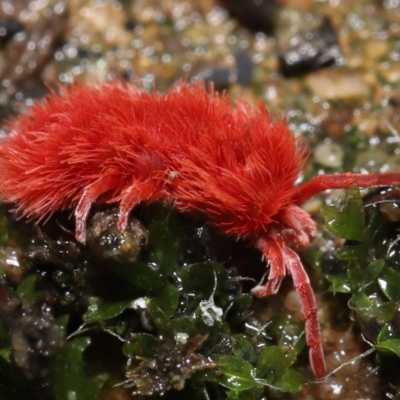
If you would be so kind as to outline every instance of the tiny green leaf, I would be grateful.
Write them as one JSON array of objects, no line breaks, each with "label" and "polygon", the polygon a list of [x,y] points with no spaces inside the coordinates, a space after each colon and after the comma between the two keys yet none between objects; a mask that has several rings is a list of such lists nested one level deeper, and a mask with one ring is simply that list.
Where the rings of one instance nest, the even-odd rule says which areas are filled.
[{"label": "tiny green leaf", "polygon": [[236,356],[221,355],[212,357],[223,374],[223,376],[217,379],[214,374],[214,382],[218,383],[232,390],[241,391],[247,390],[261,386],[254,378],[254,369],[250,363]]},{"label": "tiny green leaf", "polygon": [[385,265],[385,261],[381,259],[371,261],[364,272],[364,281],[366,282],[370,282],[374,280],[380,273]]},{"label": "tiny green leaf", "polygon": [[400,339],[390,339],[379,343],[375,346],[378,351],[385,352],[391,352],[395,354],[399,357],[400,357]]},{"label": "tiny green leaf", "polygon": [[227,392],[227,400],[242,400],[259,399],[262,394],[263,390],[263,387],[255,387],[250,389],[242,391],[231,390]]},{"label": "tiny green leaf", "polygon": [[321,212],[325,220],[325,227],[327,231],[337,236],[350,240],[356,240],[362,242],[365,238],[365,222],[363,210],[363,204],[359,189],[355,188],[348,191],[348,199],[345,205],[340,209],[332,205],[322,207]]},{"label": "tiny green leaf", "polygon": [[251,361],[255,361],[256,359],[256,354],[254,346],[252,342],[243,334],[235,334],[237,335],[233,335],[234,340],[233,347],[233,353],[238,357]]},{"label": "tiny green leaf", "polygon": [[369,308],[373,306],[373,304],[366,294],[363,292],[353,296],[352,298],[354,307],[358,309],[362,309]]},{"label": "tiny green leaf", "polygon": [[287,369],[283,374],[281,378],[279,381],[274,383],[274,387],[276,387],[282,390],[282,391],[294,394],[298,392],[302,389],[302,385],[303,379],[301,375],[297,372],[292,369]]},{"label": "tiny green leaf", "polygon": [[280,379],[291,364],[290,360],[282,349],[276,346],[267,346],[261,353],[258,358],[257,367],[257,373],[258,377],[265,379],[271,383],[276,382]]},{"label": "tiny green leaf", "polygon": [[325,275],[331,284],[329,288],[329,290],[335,293],[351,293],[351,288],[349,280],[347,274],[340,274],[336,275],[330,274]]},{"label": "tiny green leaf", "polygon": [[18,297],[22,300],[26,300],[32,302],[33,302],[34,298],[34,292],[36,281],[36,275],[33,274],[26,277],[19,285],[16,292],[17,292]]},{"label": "tiny green leaf", "polygon": [[388,323],[384,325],[380,331],[377,337],[377,342],[379,343],[389,339],[392,339],[394,335],[394,331],[392,326]]},{"label": "tiny green leaf", "polygon": [[127,308],[132,304],[132,300],[124,300],[126,301],[114,302],[105,302],[101,304],[91,304],[81,318],[87,323],[92,323],[101,321],[109,319],[119,315]]},{"label": "tiny green leaf", "polygon": [[115,263],[112,267],[113,271],[127,280],[132,286],[145,292],[146,293],[150,293],[161,287],[165,282],[159,271],[152,266],[138,261],[132,261],[134,262],[119,263]]},{"label": "tiny green leaf", "polygon": [[184,291],[190,294],[194,295],[200,299],[208,299],[214,291],[216,277],[217,279],[217,293],[224,288],[227,277],[226,269],[217,263],[205,262],[203,263],[198,263],[189,265],[182,268],[178,271],[179,276],[181,279]]},{"label": "tiny green leaf", "polygon": [[366,251],[365,246],[362,242],[361,244],[356,244],[348,245],[344,247],[339,250],[337,255],[338,259],[345,261],[359,261],[364,259]]},{"label": "tiny green leaf", "polygon": [[149,228],[148,228],[150,240],[149,261],[153,264],[158,265],[160,273],[165,277],[169,276],[176,264],[177,258],[177,249],[165,224],[165,223],[157,221],[158,222],[152,222]]},{"label": "tiny green leaf", "polygon": [[154,355],[157,349],[158,343],[158,339],[153,336],[149,334],[143,333],[139,333],[137,334],[132,334],[128,341],[124,344],[123,349],[124,354],[129,357],[137,357],[150,358],[154,357]]},{"label": "tiny green leaf", "polygon": [[148,309],[149,313],[152,318],[154,323],[161,329],[164,325],[168,323],[170,318],[174,313],[178,305],[179,299],[179,292],[171,283],[167,283],[164,287],[160,288],[151,298],[148,304]]},{"label": "tiny green leaf", "polygon": [[50,373],[56,400],[69,400],[72,398],[75,400],[93,400],[103,384],[103,380],[96,376],[92,377],[87,376],[85,370],[85,366],[82,358],[83,352],[90,343],[90,339],[86,337],[80,337],[70,341],[61,349],[57,352],[53,360]]},{"label": "tiny green leaf", "polygon": [[386,296],[389,300],[396,301],[400,301],[400,274],[392,269],[386,268],[380,275],[378,279],[378,283],[382,291]]}]

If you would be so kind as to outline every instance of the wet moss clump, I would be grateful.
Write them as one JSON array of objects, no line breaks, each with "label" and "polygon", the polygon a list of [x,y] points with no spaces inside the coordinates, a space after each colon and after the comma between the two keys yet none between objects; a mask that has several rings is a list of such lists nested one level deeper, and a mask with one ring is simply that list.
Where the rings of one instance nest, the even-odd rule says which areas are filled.
[{"label": "wet moss clump", "polygon": [[[200,221],[185,218],[166,205],[156,204],[138,210],[131,219],[127,232],[121,235],[115,228],[116,210],[104,210],[94,214],[89,224],[87,246],[74,242],[72,231],[59,222],[58,229],[34,230],[30,240],[24,239],[24,246],[18,247],[18,230],[13,223],[8,227],[4,224],[4,248],[19,248],[21,273],[16,281],[7,260],[3,257],[0,315],[2,319],[0,328],[2,375],[10,377],[0,387],[1,399],[14,399],[16,381],[19,386],[19,400],[30,399],[33,387],[43,400],[66,399],[72,391],[78,399],[108,398],[118,394],[122,398],[156,398],[177,399],[193,397],[197,399],[260,399],[271,394],[295,393],[301,389],[302,376],[293,368],[304,346],[303,323],[290,322],[297,327],[291,344],[276,341],[282,333],[282,324],[266,325],[253,314],[253,299],[248,289],[256,283],[240,276],[241,260],[226,255],[231,251],[241,253],[247,264],[252,257],[260,258],[259,254],[239,243],[221,238]],[[29,356],[21,360],[21,353]]]},{"label": "wet moss clump", "polygon": [[[138,336],[133,340],[134,344],[128,345],[128,356],[136,361],[136,367],[130,366],[126,373],[127,380],[120,385],[126,388],[133,387],[132,395],[146,395],[150,396],[156,394],[163,395],[172,389],[181,390],[185,387],[185,381],[198,371],[211,370],[215,370],[217,365],[215,362],[197,352],[207,337],[205,336],[200,336],[187,340],[185,333],[179,333],[176,339],[169,342],[162,340],[154,340],[154,336]],[[138,343],[141,343],[144,348],[139,349]],[[144,351],[149,356],[140,355]]]},{"label": "wet moss clump", "polygon": [[374,350],[375,363],[379,368],[382,385],[386,391],[394,396],[400,396],[400,388],[397,371],[400,366],[400,332],[399,315],[400,293],[400,266],[398,210],[400,202],[399,192],[395,189],[381,189],[371,193],[362,200],[359,190],[353,189],[348,194],[347,201],[339,206],[325,206],[322,210],[327,231],[346,240],[344,246],[322,257],[321,265],[330,284],[329,290],[336,294],[344,294],[348,300],[349,317],[355,321],[365,340],[367,349]]},{"label": "wet moss clump", "polygon": [[[184,217],[163,203],[136,209],[126,233],[116,231],[116,210],[112,209],[94,212],[89,224],[87,245],[75,243],[73,230],[63,223],[56,223],[56,228],[33,229],[31,234],[20,240],[16,223],[2,218],[0,237],[2,241],[0,295],[0,365],[1,371],[0,397],[6,399],[31,399],[33,390],[41,400],[66,400],[71,392],[77,393],[77,399],[142,398],[177,400],[191,398],[198,400],[261,399],[268,397],[287,397],[304,389],[306,393],[324,387],[306,384],[311,379],[304,335],[304,321],[279,310],[279,295],[258,303],[248,291],[257,283],[248,277],[260,278],[265,267],[257,251],[218,235],[200,220]],[[327,276],[325,297],[341,298],[341,311],[336,314],[336,327],[351,320],[366,340],[364,348],[373,350],[373,363],[379,367],[381,384],[394,396],[398,396],[397,378],[392,365],[400,365],[400,327],[399,323],[400,285],[397,210],[398,195],[396,190],[377,191],[362,199],[358,190],[350,190],[347,200],[322,209],[327,233],[346,240],[334,252],[322,253],[319,249],[306,251],[302,257]]]}]

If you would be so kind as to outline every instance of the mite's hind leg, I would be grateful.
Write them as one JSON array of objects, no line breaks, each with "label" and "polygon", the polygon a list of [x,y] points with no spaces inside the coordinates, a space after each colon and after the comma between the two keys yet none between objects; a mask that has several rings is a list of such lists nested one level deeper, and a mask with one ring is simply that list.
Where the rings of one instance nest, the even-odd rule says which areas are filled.
[{"label": "mite's hind leg", "polygon": [[87,186],[84,190],[75,210],[76,232],[75,234],[76,240],[82,243],[85,243],[87,234],[86,224],[88,215],[92,204],[97,200],[99,196],[105,193],[111,189],[112,179],[109,175],[98,179],[93,183]]}]

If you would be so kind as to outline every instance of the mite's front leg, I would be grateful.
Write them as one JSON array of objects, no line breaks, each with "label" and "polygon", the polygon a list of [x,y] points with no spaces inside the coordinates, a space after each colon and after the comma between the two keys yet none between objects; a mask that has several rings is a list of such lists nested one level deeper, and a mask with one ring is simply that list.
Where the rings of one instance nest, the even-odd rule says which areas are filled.
[{"label": "mite's front leg", "polygon": [[259,240],[258,246],[261,250],[264,258],[268,258],[270,270],[268,280],[265,285],[259,285],[252,289],[253,295],[260,298],[277,293],[284,277],[288,272],[293,278],[294,286],[300,297],[301,305],[301,311],[305,319],[305,329],[306,339],[309,350],[310,364],[315,375],[319,379],[326,377],[326,369],[319,323],[317,316],[317,307],[315,297],[307,275],[301,262],[298,255],[281,240],[268,238]]},{"label": "mite's front leg", "polygon": [[322,341],[319,322],[317,316],[317,306],[313,290],[310,284],[310,282],[298,255],[291,249],[285,245],[283,245],[284,260],[289,272],[292,276],[294,286],[300,297],[302,313],[305,319],[305,328],[306,340],[309,347],[309,356],[312,369],[315,375],[319,379],[326,377],[326,368],[322,345]]},{"label": "mite's front leg", "polygon": [[286,269],[281,246],[279,242],[273,239],[261,239],[258,243],[257,247],[260,249],[263,255],[263,260],[268,262],[270,269],[268,279],[265,285],[258,285],[252,289],[252,294],[258,298],[262,298],[277,293],[281,285],[283,279],[286,275]]}]

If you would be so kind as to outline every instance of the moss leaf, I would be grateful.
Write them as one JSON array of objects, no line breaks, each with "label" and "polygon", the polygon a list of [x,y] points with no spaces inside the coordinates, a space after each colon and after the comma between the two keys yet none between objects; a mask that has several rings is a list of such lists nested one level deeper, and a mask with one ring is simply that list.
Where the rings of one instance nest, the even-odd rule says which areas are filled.
[{"label": "moss leaf", "polygon": [[335,275],[331,274],[327,274],[326,276],[329,281],[331,284],[329,288],[329,290],[335,293],[351,293],[351,287],[347,274],[340,274]]},{"label": "moss leaf", "polygon": [[221,355],[213,357],[214,360],[217,364],[219,369],[223,374],[223,376],[216,379],[214,381],[232,390],[239,391],[244,391],[262,386],[254,377],[254,368],[250,363],[236,356]]},{"label": "moss leaf", "polygon": [[119,263],[115,263],[112,268],[114,272],[126,279],[134,287],[141,290],[145,293],[151,293],[162,287],[165,281],[158,270],[153,268],[153,266],[140,262],[135,261],[133,262]]},{"label": "moss leaf", "polygon": [[283,375],[289,367],[291,363],[290,359],[286,356],[284,351],[280,348],[276,346],[268,346],[263,350],[259,356],[257,364],[257,376],[268,381],[268,382],[273,383],[277,382]]},{"label": "moss leaf", "polygon": [[217,263],[206,262],[202,263],[198,263],[189,265],[184,267],[178,271],[179,276],[181,280],[184,292],[195,296],[199,299],[209,299],[213,292],[215,285],[215,278],[217,278],[217,289],[215,294],[218,295],[219,291],[223,290],[227,279],[227,273],[225,268]]},{"label": "moss leaf", "polygon": [[297,372],[292,369],[287,369],[282,376],[281,379],[274,383],[274,387],[276,387],[285,392],[291,393],[293,394],[299,392],[302,388],[303,377]]},{"label": "moss leaf", "polygon": [[56,400],[69,400],[72,398],[75,400],[94,400],[104,381],[96,377],[88,377],[85,372],[85,366],[82,356],[85,349],[90,343],[90,339],[86,337],[81,337],[70,341],[56,354],[51,366],[51,379],[53,386]]},{"label": "moss leaf", "polygon": [[393,270],[388,268],[386,268],[380,275],[378,279],[379,286],[388,299],[396,302],[400,301],[400,274]]},{"label": "moss leaf", "polygon": [[128,307],[132,304],[132,300],[124,300],[126,301],[114,302],[105,302],[101,304],[94,303],[89,306],[87,311],[82,316],[83,320],[87,323],[92,323],[101,321],[109,319],[119,315]]},{"label": "moss leaf", "polygon": [[399,357],[400,357],[400,339],[390,339],[381,342],[376,345],[376,349],[382,352],[391,352],[395,354]]},{"label": "moss leaf", "polygon": [[381,259],[377,259],[370,262],[364,272],[364,281],[367,283],[372,282],[380,273],[385,265],[385,261]]},{"label": "moss leaf", "polygon": [[227,399],[230,400],[244,400],[255,399],[259,399],[262,394],[264,388],[260,387],[256,387],[251,389],[242,391],[238,391],[232,390],[228,391],[227,395]]},{"label": "moss leaf", "polygon": [[165,277],[169,276],[175,266],[177,259],[177,250],[174,241],[173,241],[165,223],[157,221],[158,222],[152,222],[148,229],[150,238],[149,261],[157,265],[161,274]]},{"label": "moss leaf", "polygon": [[179,299],[179,292],[171,283],[167,283],[164,287],[160,288],[151,298],[147,306],[149,313],[152,318],[154,323],[161,329],[169,324],[170,317],[173,315],[178,305]]},{"label": "moss leaf", "polygon": [[137,334],[132,334],[128,342],[124,343],[123,350],[125,355],[132,358],[134,357],[153,358],[158,346],[158,339],[152,335],[144,333],[139,333]]},{"label": "moss leaf", "polygon": [[17,293],[18,297],[22,300],[26,300],[29,302],[33,302],[35,296],[34,296],[36,280],[36,275],[29,275],[20,283],[17,289]]},{"label": "moss leaf", "polygon": [[321,210],[323,216],[325,220],[325,227],[327,231],[337,236],[350,240],[356,240],[362,242],[365,238],[365,223],[362,198],[358,189],[354,188],[348,192],[348,199],[345,205],[339,209],[333,205],[324,206]]}]

